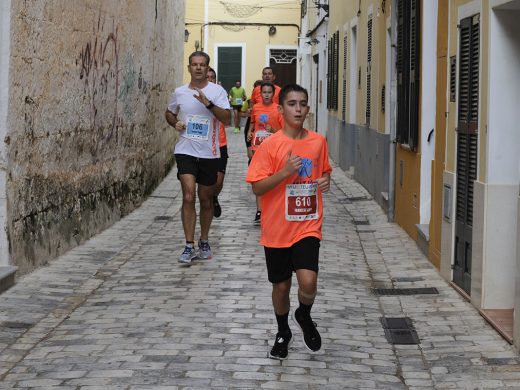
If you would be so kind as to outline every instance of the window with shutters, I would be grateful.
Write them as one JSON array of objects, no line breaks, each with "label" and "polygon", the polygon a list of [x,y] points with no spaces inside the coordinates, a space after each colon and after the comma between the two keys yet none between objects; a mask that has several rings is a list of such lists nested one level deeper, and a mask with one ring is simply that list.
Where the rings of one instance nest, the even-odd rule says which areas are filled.
[{"label": "window with shutters", "polygon": [[371,79],[372,52],[372,28],[373,24],[371,14],[367,24],[367,62],[366,85],[366,98],[365,121],[366,125],[370,127],[371,111],[371,92],[372,88]]},{"label": "window with shutters", "polygon": [[455,237],[455,251],[453,273],[453,280],[467,292],[470,293],[471,281],[473,202],[474,183],[477,178],[478,154],[478,114],[479,92],[479,70],[480,18],[478,14],[461,20],[459,28],[458,78],[457,115],[457,153],[456,186]]},{"label": "window with shutters", "polygon": [[451,58],[450,56],[450,102],[455,102],[456,100],[456,56],[452,56]]},{"label": "window with shutters", "polygon": [[336,31],[328,41],[328,64],[327,87],[327,108],[333,110],[338,110],[338,98],[339,66],[339,31]]},{"label": "window with shutters", "polygon": [[408,145],[411,149],[415,150],[418,144],[419,128],[419,94],[420,70],[419,66],[420,54],[420,10],[419,8],[420,0],[397,0],[397,115],[397,124],[396,139],[399,143]]},{"label": "window with shutters", "polygon": [[347,93],[347,71],[348,41],[347,32],[345,31],[343,38],[343,68],[342,91],[342,119],[345,123],[346,119],[346,115]]}]

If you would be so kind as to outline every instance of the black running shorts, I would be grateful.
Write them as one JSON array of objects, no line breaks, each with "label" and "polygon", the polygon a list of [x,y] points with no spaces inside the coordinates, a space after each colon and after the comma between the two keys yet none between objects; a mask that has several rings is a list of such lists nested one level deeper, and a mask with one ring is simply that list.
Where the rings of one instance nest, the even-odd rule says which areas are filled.
[{"label": "black running shorts", "polygon": [[242,107],[242,105],[232,105],[234,111],[235,110],[241,111]]},{"label": "black running shorts", "polygon": [[184,174],[189,174],[195,176],[196,182],[201,185],[210,186],[216,184],[217,180],[218,159],[198,158],[190,155],[180,154],[175,154],[175,158],[178,170],[177,177]]},{"label": "black running shorts", "polygon": [[276,248],[264,247],[268,276],[268,280],[272,283],[279,283],[292,278],[292,272],[299,269],[307,269],[318,273],[319,269],[318,263],[319,257],[320,239],[312,237],[306,237],[297,242],[290,247],[286,248]]},{"label": "black running shorts", "polygon": [[221,157],[218,159],[217,170],[219,172],[225,173],[226,171],[227,164],[228,158],[227,146],[224,146],[220,147],[220,153]]}]

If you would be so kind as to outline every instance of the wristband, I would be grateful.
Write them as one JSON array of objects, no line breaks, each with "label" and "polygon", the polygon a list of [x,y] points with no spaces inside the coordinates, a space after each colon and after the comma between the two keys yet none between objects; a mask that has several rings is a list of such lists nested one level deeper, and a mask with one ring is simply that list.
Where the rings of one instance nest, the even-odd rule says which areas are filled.
[{"label": "wristband", "polygon": [[214,107],[214,103],[211,101],[209,101],[208,105],[204,106],[209,110],[210,110]]}]

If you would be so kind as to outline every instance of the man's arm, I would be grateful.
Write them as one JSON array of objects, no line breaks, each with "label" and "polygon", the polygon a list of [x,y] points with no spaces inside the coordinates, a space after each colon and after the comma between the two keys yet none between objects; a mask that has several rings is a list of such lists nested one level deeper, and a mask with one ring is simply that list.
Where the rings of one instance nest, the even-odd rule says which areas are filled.
[{"label": "man's arm", "polygon": [[168,110],[166,110],[165,115],[166,121],[173,127],[178,131],[182,131],[184,130],[186,126],[185,125],[182,121],[178,120],[177,114],[175,114]]},{"label": "man's arm", "polygon": [[193,95],[196,99],[204,105],[207,109],[211,111],[216,118],[226,126],[229,126],[231,122],[231,114],[230,110],[221,108],[213,104],[205,95],[202,90],[198,88],[194,88],[198,93],[198,95]]}]

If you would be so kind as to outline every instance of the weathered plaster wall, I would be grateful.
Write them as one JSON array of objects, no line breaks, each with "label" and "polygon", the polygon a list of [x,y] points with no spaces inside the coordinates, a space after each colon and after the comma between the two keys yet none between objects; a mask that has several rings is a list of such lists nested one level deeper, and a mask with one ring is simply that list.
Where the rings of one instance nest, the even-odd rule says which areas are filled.
[{"label": "weathered plaster wall", "polygon": [[30,2],[19,0],[11,0],[11,45],[10,58],[8,131],[5,140],[8,159],[6,188],[7,192],[8,232],[11,262],[25,272],[46,262],[107,227],[135,208],[163,177],[173,162],[171,153],[176,137],[163,118],[170,91],[182,81],[184,0],[129,1],[105,0],[51,0]]}]

